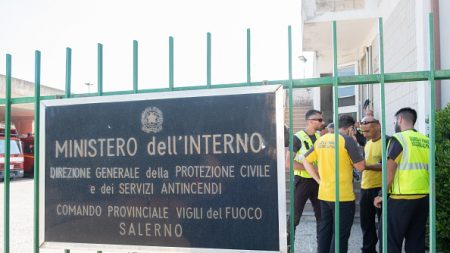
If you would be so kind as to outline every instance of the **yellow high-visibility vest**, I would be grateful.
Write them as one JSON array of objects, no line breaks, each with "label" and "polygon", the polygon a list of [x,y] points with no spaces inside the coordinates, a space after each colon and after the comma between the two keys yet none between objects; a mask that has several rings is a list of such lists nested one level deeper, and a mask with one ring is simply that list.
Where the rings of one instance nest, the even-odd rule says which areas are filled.
[{"label": "yellow high-visibility vest", "polygon": [[398,195],[404,195],[427,194],[429,193],[429,138],[418,132],[412,130],[408,130],[395,134],[393,137],[397,139],[400,144],[403,148],[402,157],[400,163],[399,163],[392,183],[391,194]]},{"label": "yellow high-visibility vest", "polygon": [[[295,134],[301,142],[301,148],[298,150],[294,160],[302,164],[304,156],[308,151],[309,149],[313,147],[313,143],[311,139],[308,135],[303,129]],[[305,170],[294,170],[294,175],[296,175],[305,178],[312,178],[312,176]],[[320,138],[320,134],[316,133],[315,132],[316,140]]]}]

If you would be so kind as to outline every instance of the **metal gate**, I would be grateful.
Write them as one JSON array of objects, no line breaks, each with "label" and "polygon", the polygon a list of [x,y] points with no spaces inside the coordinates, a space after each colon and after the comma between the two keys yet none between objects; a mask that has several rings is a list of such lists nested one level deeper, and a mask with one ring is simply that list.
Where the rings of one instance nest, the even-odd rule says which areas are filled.
[{"label": "metal gate", "polygon": [[[305,79],[292,79],[292,50],[291,27],[288,27],[288,79],[257,82],[251,81],[251,61],[250,30],[247,30],[247,81],[242,83],[218,84],[212,84],[211,71],[211,34],[207,33],[206,85],[201,86],[179,87],[174,87],[174,39],[169,36],[169,83],[168,88],[154,89],[138,89],[138,42],[133,40],[133,89],[128,91],[108,92],[103,92],[103,49],[102,44],[98,44],[98,88],[96,96],[108,96],[112,95],[189,90],[251,86],[256,86],[268,84],[282,84],[289,94],[289,108],[292,108],[293,96],[293,88],[299,88],[333,86],[333,105],[335,129],[338,129],[338,86],[343,85],[380,84],[381,110],[381,120],[382,146],[386,147],[385,83],[428,81],[430,92],[429,102],[430,108],[430,117],[429,121],[430,133],[430,162],[429,166],[430,182],[429,212],[430,222],[430,252],[436,252],[436,221],[435,156],[435,80],[450,79],[450,70],[435,70],[434,30],[432,13],[429,17],[429,52],[430,58],[429,70],[411,72],[391,73],[385,74],[384,67],[383,31],[382,19],[378,19],[379,51],[379,74],[374,74],[340,77],[338,76],[337,51],[337,32],[336,21],[332,22],[333,42],[333,76],[329,77]],[[10,143],[11,105],[15,104],[34,103],[35,117],[34,129],[35,133],[34,202],[34,252],[39,252],[39,134],[40,100],[62,99],[61,97],[53,96],[40,96],[41,53],[36,50],[35,55],[35,97],[11,98],[11,55],[6,55],[6,99],[0,99],[0,104],[5,105],[5,168],[4,191],[4,252],[9,253],[10,243]],[[387,199],[386,148],[382,149],[382,172],[383,210],[382,214],[383,230],[383,251],[387,253],[387,233],[386,229],[387,215]],[[65,94],[63,99],[78,97],[92,96],[94,94],[83,94],[79,95],[71,94],[71,48],[66,48],[66,65]],[[339,199],[339,179],[338,132],[335,130],[335,140],[336,146],[335,151],[336,199]],[[291,151],[290,164],[293,165],[292,144],[293,140],[292,125],[292,110],[290,110],[289,118]],[[335,247],[339,253],[339,219],[335,219]],[[336,216],[339,217],[339,202],[336,202],[335,208]],[[290,188],[293,189],[293,174],[290,172]],[[291,214],[290,226],[291,234],[293,234],[293,218]],[[290,203],[295,202],[292,191],[290,197]],[[291,245],[294,249],[294,238],[291,236]],[[293,213],[293,204],[289,213]],[[71,252],[67,248],[64,252]]]}]

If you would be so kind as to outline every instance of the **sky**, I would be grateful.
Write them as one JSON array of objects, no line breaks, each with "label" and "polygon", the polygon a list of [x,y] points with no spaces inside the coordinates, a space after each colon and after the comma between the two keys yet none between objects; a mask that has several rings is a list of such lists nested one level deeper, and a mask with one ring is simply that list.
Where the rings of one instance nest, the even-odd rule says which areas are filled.
[{"label": "sky", "polygon": [[[63,89],[65,81],[65,51],[67,46],[72,49],[72,92],[81,93],[97,90],[97,43],[103,43],[103,85],[105,91],[132,89],[132,73],[133,39],[139,42],[139,77],[138,81],[140,89],[168,87],[169,73],[168,53],[169,35],[174,37],[175,86],[206,85],[206,32],[212,33],[212,84],[220,84],[246,81],[246,29],[251,28],[252,81],[288,79],[288,26],[292,25],[293,51],[293,78],[302,78],[305,74],[305,66],[297,59],[301,54],[301,0],[130,0],[126,1],[108,0],[0,0],[0,74],[5,74],[7,53],[12,55],[12,73],[13,77],[30,81],[34,81],[34,50],[40,50],[42,55],[41,83],[48,86]],[[85,83],[94,84],[90,89]]]}]

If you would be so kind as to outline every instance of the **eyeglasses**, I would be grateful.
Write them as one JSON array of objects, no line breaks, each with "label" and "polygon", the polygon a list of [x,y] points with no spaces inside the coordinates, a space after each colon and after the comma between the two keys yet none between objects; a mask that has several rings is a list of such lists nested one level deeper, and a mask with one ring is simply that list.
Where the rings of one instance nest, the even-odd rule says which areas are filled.
[{"label": "eyeglasses", "polygon": [[366,125],[374,123],[378,123],[378,121],[376,120],[374,121],[362,121],[361,120],[360,125]]},{"label": "eyeglasses", "polygon": [[323,119],[321,118],[317,119],[309,119],[307,120],[312,120],[320,122],[323,122]]}]

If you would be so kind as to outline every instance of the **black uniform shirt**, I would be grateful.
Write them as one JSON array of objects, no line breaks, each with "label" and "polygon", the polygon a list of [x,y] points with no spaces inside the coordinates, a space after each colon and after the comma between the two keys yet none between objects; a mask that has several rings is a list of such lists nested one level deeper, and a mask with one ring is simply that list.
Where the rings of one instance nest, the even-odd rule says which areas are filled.
[{"label": "black uniform shirt", "polygon": [[[391,137],[388,148],[388,159],[391,159],[395,161],[400,154],[403,150],[403,148],[399,141],[395,138]],[[417,132],[414,128],[413,131]]]}]

